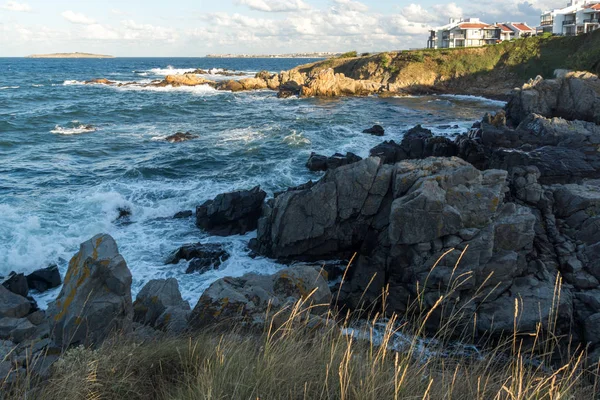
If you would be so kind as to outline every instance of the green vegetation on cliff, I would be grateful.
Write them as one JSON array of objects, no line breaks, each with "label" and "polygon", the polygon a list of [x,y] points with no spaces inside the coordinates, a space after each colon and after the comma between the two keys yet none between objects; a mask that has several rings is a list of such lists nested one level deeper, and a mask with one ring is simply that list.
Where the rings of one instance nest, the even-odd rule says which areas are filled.
[{"label": "green vegetation on cliff", "polygon": [[559,69],[581,70],[600,73],[600,30],[590,34],[571,37],[538,36],[479,48],[467,48],[420,50],[380,53],[359,57],[331,59],[299,67],[300,72],[308,73],[332,67],[336,73],[342,73],[350,78],[368,80],[394,85],[406,91],[421,91],[425,88],[440,92],[465,93],[504,96],[514,87],[522,85],[525,80],[541,75],[547,78],[552,77],[554,70]]}]

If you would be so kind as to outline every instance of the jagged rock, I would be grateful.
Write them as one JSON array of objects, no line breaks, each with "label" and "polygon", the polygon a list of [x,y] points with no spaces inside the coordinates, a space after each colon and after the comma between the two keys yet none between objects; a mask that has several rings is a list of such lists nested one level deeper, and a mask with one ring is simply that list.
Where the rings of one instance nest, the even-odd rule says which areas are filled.
[{"label": "jagged rock", "polygon": [[305,166],[311,171],[325,171],[333,169],[360,161],[362,158],[358,156],[353,153],[349,152],[345,155],[337,153],[330,157],[319,155],[313,152],[310,157]]},{"label": "jagged rock", "polygon": [[8,275],[10,276],[2,282],[3,286],[12,292],[18,295],[23,297],[27,297],[29,290],[27,279],[23,273],[18,273],[12,272]]},{"label": "jagged rock", "polygon": [[262,206],[266,197],[266,193],[258,186],[253,189],[222,194],[218,195],[214,200],[207,201],[196,209],[196,225],[213,235],[224,236],[243,234],[256,229]]},{"label": "jagged rock", "polygon": [[36,326],[31,323],[27,318],[14,318],[7,317],[3,318],[0,318],[0,339],[5,340],[10,340],[18,344],[31,337],[36,331]]},{"label": "jagged rock", "polygon": [[388,164],[394,164],[397,162],[408,158],[408,156],[404,150],[401,145],[398,144],[392,140],[386,141],[376,146],[370,150],[370,157],[377,157],[381,159],[383,163]]},{"label": "jagged rock", "polygon": [[243,86],[243,90],[256,90],[267,89],[268,87],[267,83],[265,80],[258,78],[245,78],[238,81]]},{"label": "jagged rock", "polygon": [[[138,294],[133,305],[134,314],[133,321],[156,328],[158,318],[169,308],[185,310],[190,310],[190,306],[188,302],[184,301],[179,290],[179,286],[177,280],[173,278],[165,279],[152,280],[147,283]],[[169,317],[163,317],[163,325],[165,324],[164,319]],[[171,313],[175,312],[172,309]]]},{"label": "jagged rock", "polygon": [[190,133],[190,132],[178,132],[164,139],[170,143],[178,143],[191,140],[198,138],[198,136]]},{"label": "jagged rock", "polygon": [[380,125],[375,125],[371,128],[363,130],[363,133],[372,134],[370,135],[379,136],[383,136],[385,132],[384,128]]},{"label": "jagged rock", "polygon": [[24,297],[18,295],[12,292],[7,289],[2,285],[0,285],[0,318],[21,318],[25,316],[29,313],[31,309],[31,305],[28,299]]},{"label": "jagged rock", "polygon": [[585,72],[570,72],[557,79],[545,79],[538,77],[517,90],[513,94],[507,106],[507,117],[516,125],[533,113],[549,118],[554,117],[560,117],[569,120],[582,120],[600,124],[600,79],[595,75]]},{"label": "jagged rock", "polygon": [[62,289],[55,302],[50,305],[48,311],[51,324],[51,339],[64,348],[74,345],[98,346],[112,333],[127,333],[131,331],[133,312],[131,294],[132,277],[125,261],[119,253],[114,239],[108,235],[99,235],[81,244],[79,252],[71,259]]},{"label": "jagged rock", "polygon": [[300,84],[295,81],[288,81],[281,84],[277,96],[279,98],[288,98],[294,96],[298,96],[301,94],[302,88],[301,84]]},{"label": "jagged rock", "polygon": [[166,263],[169,264],[177,264],[182,260],[191,261],[186,271],[188,274],[197,272],[202,273],[210,269],[216,269],[230,257],[229,253],[225,250],[221,244],[207,244],[197,243],[183,246],[170,255]]},{"label": "jagged rock", "polygon": [[327,310],[332,299],[331,292],[324,278],[320,275],[318,267],[306,266],[285,269],[274,275],[268,276],[251,273],[239,278],[223,278],[212,284],[202,295],[190,316],[190,327],[197,329],[221,323],[245,323],[249,325],[261,325],[268,321],[267,311],[271,317],[279,311],[280,318],[285,320],[289,314],[281,311],[300,300],[306,301],[302,308],[314,306],[310,313],[317,314]]},{"label": "jagged rock", "polygon": [[364,96],[376,93],[384,89],[384,85],[376,82],[365,80],[355,80],[340,73],[336,74],[332,68],[319,71],[315,71],[309,75],[302,86],[300,94],[301,97],[313,97],[318,96],[328,97],[349,96]]},{"label": "jagged rock", "polygon": [[172,334],[180,334],[188,330],[188,320],[191,314],[190,305],[186,303],[188,308],[183,308],[175,306],[167,307],[163,313],[156,319],[155,325],[156,329]]},{"label": "jagged rock", "polygon": [[41,293],[53,288],[58,287],[62,283],[59,270],[57,265],[50,265],[49,267],[37,270],[27,276],[27,282],[30,289],[35,290]]}]

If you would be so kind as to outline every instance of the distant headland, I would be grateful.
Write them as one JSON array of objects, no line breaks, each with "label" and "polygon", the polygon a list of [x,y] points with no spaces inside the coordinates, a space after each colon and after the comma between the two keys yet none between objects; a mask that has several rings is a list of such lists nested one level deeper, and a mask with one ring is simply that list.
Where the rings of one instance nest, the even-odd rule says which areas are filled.
[{"label": "distant headland", "polygon": [[328,58],[337,57],[343,53],[325,52],[313,52],[311,53],[301,53],[279,54],[254,55],[244,54],[209,54],[205,56],[208,58]]},{"label": "distant headland", "polygon": [[28,58],[90,58],[97,59],[112,58],[116,57],[109,55],[101,55],[97,54],[87,53],[73,52],[75,53],[64,53],[42,54],[36,54],[25,57]]}]

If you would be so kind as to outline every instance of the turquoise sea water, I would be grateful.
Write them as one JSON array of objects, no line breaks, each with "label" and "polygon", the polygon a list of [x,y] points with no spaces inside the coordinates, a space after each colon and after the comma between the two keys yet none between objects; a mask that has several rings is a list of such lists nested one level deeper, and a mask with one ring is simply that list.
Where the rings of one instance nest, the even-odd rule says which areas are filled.
[{"label": "turquoise sea water", "polygon": [[[55,60],[0,58],[0,230],[0,276],[12,271],[27,272],[57,262],[64,274],[69,259],[77,251],[79,243],[102,231],[114,236],[134,276],[134,293],[149,279],[172,276],[179,280],[185,298],[194,304],[204,289],[214,280],[227,275],[238,276],[248,271],[273,272],[281,266],[271,260],[250,258],[245,244],[254,234],[228,238],[210,237],[195,227],[192,220],[175,220],[171,218],[178,211],[190,209],[222,192],[260,185],[269,193],[319,178],[320,174],[308,172],[304,166],[312,150],[327,155],[350,151],[366,157],[369,149],[384,140],[400,140],[406,130],[420,123],[437,133],[452,136],[463,132],[486,112],[500,109],[504,103],[479,98],[455,96],[396,98],[280,99],[271,91],[233,93],[216,91],[206,86],[190,88],[146,88],[136,85],[121,88],[98,85],[82,85],[83,81],[96,78],[107,78],[114,81],[143,83],[172,74],[194,69],[231,69],[245,72],[248,77],[263,69],[278,72],[312,60],[282,59],[125,58],[102,60]],[[233,256],[218,270],[201,275],[184,275],[185,265],[163,265],[167,254],[182,244],[197,241],[224,243]],[[179,131],[189,131],[199,136],[196,140],[175,144],[168,144],[163,138]],[[376,123],[386,127],[386,136],[380,139],[360,132]],[[114,223],[120,206],[132,209],[131,224]],[[55,291],[37,297],[42,306],[56,295]],[[221,75],[209,74],[209,79],[224,79]]]}]

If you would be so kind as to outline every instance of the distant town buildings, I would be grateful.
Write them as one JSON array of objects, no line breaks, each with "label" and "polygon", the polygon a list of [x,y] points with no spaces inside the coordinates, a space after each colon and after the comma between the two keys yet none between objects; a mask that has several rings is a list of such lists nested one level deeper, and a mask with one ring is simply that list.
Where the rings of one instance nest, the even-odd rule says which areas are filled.
[{"label": "distant town buildings", "polygon": [[536,29],[538,33],[551,33],[557,35],[571,36],[590,32],[600,28],[600,0],[571,0],[565,8],[548,11],[542,14],[540,26]]},{"label": "distant town buildings", "polygon": [[427,44],[427,48],[441,48],[474,47],[495,44],[508,40],[535,35],[537,30],[530,27],[525,23],[510,22],[502,23],[488,24],[480,21],[478,18],[458,19],[452,18],[448,24],[430,32],[430,36]]}]

